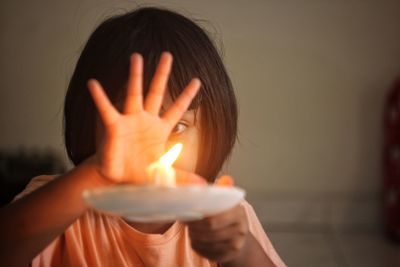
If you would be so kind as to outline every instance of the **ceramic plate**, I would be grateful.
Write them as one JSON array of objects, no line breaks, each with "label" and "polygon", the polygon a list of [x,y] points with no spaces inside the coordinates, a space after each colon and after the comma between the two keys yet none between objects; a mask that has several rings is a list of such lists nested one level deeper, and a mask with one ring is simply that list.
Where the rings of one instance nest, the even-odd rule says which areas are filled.
[{"label": "ceramic plate", "polygon": [[191,185],[171,187],[148,186],[119,185],[115,186],[85,191],[83,193],[84,200],[92,207],[100,211],[110,214],[124,217],[131,221],[144,222],[160,222],[180,220],[185,221],[200,219],[206,216],[221,212],[233,207],[241,201],[245,195],[245,191],[237,187],[223,187],[211,185],[205,186]]}]

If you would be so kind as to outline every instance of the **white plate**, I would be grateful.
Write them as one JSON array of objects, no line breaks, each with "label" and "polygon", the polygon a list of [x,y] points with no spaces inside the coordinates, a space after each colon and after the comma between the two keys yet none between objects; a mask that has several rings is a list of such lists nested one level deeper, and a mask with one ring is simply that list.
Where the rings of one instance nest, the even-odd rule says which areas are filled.
[{"label": "white plate", "polygon": [[119,185],[115,186],[85,191],[83,193],[84,200],[92,207],[103,212],[124,217],[131,221],[144,222],[161,222],[179,220],[184,221],[200,219],[208,215],[216,214],[232,207],[239,203],[245,197],[245,191],[237,187],[222,187],[210,185],[206,186],[200,186],[192,185],[172,187],[147,186]]}]

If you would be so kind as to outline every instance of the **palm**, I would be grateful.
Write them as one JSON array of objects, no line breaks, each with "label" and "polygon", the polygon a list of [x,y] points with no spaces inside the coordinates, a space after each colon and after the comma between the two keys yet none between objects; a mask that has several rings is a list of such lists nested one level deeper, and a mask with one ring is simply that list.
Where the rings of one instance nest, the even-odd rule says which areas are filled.
[{"label": "palm", "polygon": [[144,177],[144,166],[147,166],[150,162],[154,161],[157,156],[161,154],[164,149],[164,145],[167,140],[169,130],[168,125],[163,125],[162,121],[147,114],[136,116],[126,116],[122,117],[109,128],[105,136],[100,157],[100,161],[102,166],[102,171],[105,176],[113,180],[125,181],[132,180],[139,183]]},{"label": "palm", "polygon": [[143,104],[142,89],[143,62],[139,55],[132,56],[131,71],[128,86],[128,92],[123,113],[119,113],[110,102],[98,82],[93,80],[89,82],[89,88],[104,124],[105,132],[101,146],[96,153],[100,163],[99,168],[102,175],[113,181],[143,183],[146,178],[145,168],[153,161],[163,153],[169,135],[174,126],[179,120],[190,104],[200,85],[198,80],[194,79],[161,118],[158,113],[161,107],[164,93],[172,63],[172,57],[164,52],[150,87],[147,97]]}]

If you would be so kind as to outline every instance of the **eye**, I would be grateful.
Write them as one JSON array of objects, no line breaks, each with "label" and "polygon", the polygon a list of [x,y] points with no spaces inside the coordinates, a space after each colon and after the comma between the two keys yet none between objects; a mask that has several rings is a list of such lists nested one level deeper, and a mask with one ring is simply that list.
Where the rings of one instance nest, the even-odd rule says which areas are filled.
[{"label": "eye", "polygon": [[183,132],[187,129],[188,125],[183,122],[178,122],[173,129],[171,133],[171,134],[175,134],[173,135],[179,134]]}]

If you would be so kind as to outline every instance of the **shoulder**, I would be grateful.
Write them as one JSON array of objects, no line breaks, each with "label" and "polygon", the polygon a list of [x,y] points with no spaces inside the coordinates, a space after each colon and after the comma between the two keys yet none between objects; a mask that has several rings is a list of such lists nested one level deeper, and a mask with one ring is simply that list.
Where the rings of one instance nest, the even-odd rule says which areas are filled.
[{"label": "shoulder", "polygon": [[243,200],[239,205],[243,207],[245,211],[247,217],[249,221],[249,222],[258,221],[258,219],[255,211],[251,204],[245,200]]},{"label": "shoulder", "polygon": [[244,208],[249,226],[250,233],[252,234],[259,243],[265,252],[271,259],[275,264],[275,265],[280,267],[282,266],[286,266],[276,251],[271,242],[265,231],[263,226],[259,220],[253,208],[250,203],[244,200],[239,204]]},{"label": "shoulder", "polygon": [[55,179],[58,175],[41,175],[33,178],[31,180],[27,185],[24,190],[17,195],[13,200],[13,202],[29,194],[47,183]]},{"label": "shoulder", "polygon": [[31,187],[35,187],[33,186],[39,187],[45,184],[50,181],[54,180],[55,178],[59,176],[60,175],[42,175],[32,178],[31,180],[28,184],[26,188]]},{"label": "shoulder", "polygon": [[239,205],[244,209],[248,223],[250,232],[257,238],[265,239],[263,237],[267,235],[266,234],[263,227],[256,214],[256,213],[250,203],[245,200],[243,200]]}]

